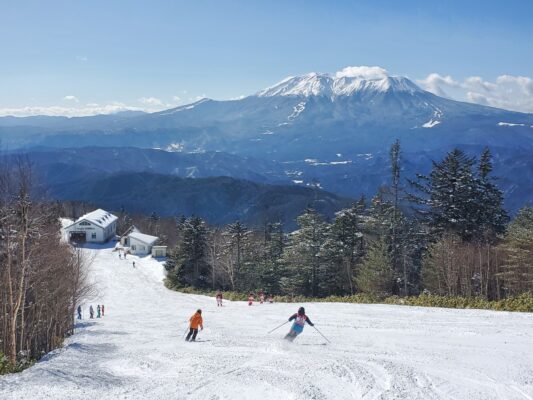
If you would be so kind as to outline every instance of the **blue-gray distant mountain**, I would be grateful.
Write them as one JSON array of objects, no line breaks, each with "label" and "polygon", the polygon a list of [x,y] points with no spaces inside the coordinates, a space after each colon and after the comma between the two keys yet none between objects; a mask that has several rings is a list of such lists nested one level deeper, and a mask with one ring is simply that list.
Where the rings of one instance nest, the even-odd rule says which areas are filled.
[{"label": "blue-gray distant mountain", "polygon": [[[394,77],[383,74],[349,74],[341,72],[334,74],[311,74],[288,78],[271,87],[239,100],[223,101],[204,99],[195,103],[155,113],[71,118],[54,117],[0,118],[0,142],[9,149],[68,148],[91,146],[154,148],[182,153],[209,154],[213,152],[224,152],[245,160],[247,176],[234,176],[264,182],[272,178],[304,186],[312,184],[333,192],[354,197],[362,193],[370,194],[387,179],[387,151],[393,140],[400,138],[405,155],[405,173],[428,172],[431,162],[456,145],[478,154],[485,145],[493,150],[496,174],[503,175],[500,181],[506,192],[506,202],[513,209],[533,200],[533,183],[531,179],[531,160],[533,156],[533,115],[451,100],[427,92],[405,77]],[[232,176],[239,168],[228,168],[226,160],[205,173],[211,176],[222,175]],[[264,167],[259,161],[272,164],[273,177],[265,178]],[[206,165],[198,155],[198,165]]]}]

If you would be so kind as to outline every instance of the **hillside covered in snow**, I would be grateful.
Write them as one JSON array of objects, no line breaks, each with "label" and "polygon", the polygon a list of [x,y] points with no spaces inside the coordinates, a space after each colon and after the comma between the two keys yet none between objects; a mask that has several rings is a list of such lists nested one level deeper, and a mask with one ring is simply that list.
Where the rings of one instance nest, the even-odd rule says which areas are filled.
[{"label": "hillside covered in snow", "polygon": [[[288,325],[268,335],[268,331],[285,321],[298,308],[297,304],[255,304],[250,307],[242,302],[225,302],[224,307],[218,309],[213,298],[171,292],[163,286],[164,270],[160,263],[149,258],[120,259],[110,246],[87,249],[94,257],[90,274],[98,289],[97,296],[83,302],[84,320],[78,324],[75,335],[66,340],[64,347],[49,354],[25,372],[0,377],[0,398],[4,400],[37,399],[334,399],[527,399],[533,398],[533,322],[530,314],[469,310],[458,310],[372,305],[317,303],[304,304],[308,315],[320,330],[332,341],[330,345],[309,325],[293,344],[283,341]],[[183,338],[189,316],[199,307],[203,310],[205,328],[199,335],[199,343],[186,343]],[[88,320],[88,306],[105,303],[105,318]]]}]

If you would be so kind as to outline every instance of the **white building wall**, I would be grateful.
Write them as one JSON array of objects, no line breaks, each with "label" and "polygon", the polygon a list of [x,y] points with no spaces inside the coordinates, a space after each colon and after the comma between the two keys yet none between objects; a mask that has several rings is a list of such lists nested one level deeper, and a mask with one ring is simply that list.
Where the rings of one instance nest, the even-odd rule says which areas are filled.
[{"label": "white building wall", "polygon": [[116,232],[116,223],[112,224],[105,229],[98,226],[87,221],[79,221],[71,226],[66,230],[67,234],[67,239],[70,238],[70,232],[86,232],[86,242],[103,243],[107,241],[111,238],[115,236]]},{"label": "white building wall", "polygon": [[129,237],[129,245],[130,253],[136,255],[146,255],[151,253],[151,245],[147,245],[146,243],[140,241],[135,238],[131,237]]}]

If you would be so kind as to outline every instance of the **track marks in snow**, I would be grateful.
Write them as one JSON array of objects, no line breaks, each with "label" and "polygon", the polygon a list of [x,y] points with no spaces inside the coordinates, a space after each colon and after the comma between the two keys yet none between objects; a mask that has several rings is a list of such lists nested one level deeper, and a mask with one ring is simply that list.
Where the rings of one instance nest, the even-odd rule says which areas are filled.
[{"label": "track marks in snow", "polygon": [[[163,287],[163,267],[154,260],[134,257],[122,260],[108,248],[96,249],[92,275],[100,285],[99,296],[83,305],[102,303],[106,304],[106,317],[99,320],[84,321],[62,349],[56,350],[23,374],[0,377],[0,396],[1,400],[62,399],[92,400],[121,399],[196,399],[200,400],[255,399],[265,397],[272,399],[374,399],[508,399],[533,400],[533,356],[529,350],[533,345],[533,323],[530,315],[469,310],[450,310],[395,306],[315,303],[304,304],[310,317],[332,342],[328,344],[309,326],[293,344],[283,341],[290,324],[268,335],[268,331],[286,320],[299,306],[294,304],[271,304],[248,306],[242,302],[225,302],[225,307],[217,308],[214,299],[172,292]],[[187,343],[183,341],[188,319],[198,307],[203,309],[205,330],[199,333],[199,343]],[[138,268],[131,266],[134,259]]]}]

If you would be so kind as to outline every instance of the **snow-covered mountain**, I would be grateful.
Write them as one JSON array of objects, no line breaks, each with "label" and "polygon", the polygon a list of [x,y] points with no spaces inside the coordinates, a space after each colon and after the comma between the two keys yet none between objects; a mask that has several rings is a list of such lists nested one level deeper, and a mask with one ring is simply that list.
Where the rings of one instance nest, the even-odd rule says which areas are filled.
[{"label": "snow-covered mountain", "polygon": [[278,163],[295,184],[305,184],[318,180],[323,188],[344,195],[356,196],[363,192],[369,195],[383,181],[388,149],[395,139],[400,138],[404,152],[410,154],[409,171],[427,172],[428,155],[439,155],[456,146],[471,149],[474,155],[487,145],[495,156],[496,170],[509,170],[498,166],[514,165],[513,176],[505,177],[509,198],[513,195],[513,208],[533,199],[533,187],[527,167],[518,165],[516,160],[533,159],[533,114],[519,113],[440,97],[422,89],[406,77],[390,76],[384,69],[377,67],[348,67],[334,73],[313,73],[287,78],[274,85],[242,99],[222,101],[203,99],[195,103],[155,113],[127,117],[92,117],[46,120],[40,118],[0,119],[0,142],[9,149],[38,147],[131,146],[135,147],[169,149],[186,153],[198,153],[216,151]]},{"label": "snow-covered mountain", "polygon": [[294,77],[289,77],[274,85],[258,92],[257,96],[261,97],[276,96],[301,96],[305,97],[316,96],[321,96],[334,98],[340,96],[352,96],[358,94],[362,94],[381,93],[390,91],[412,93],[424,91],[407,78],[403,77],[394,77],[388,76],[387,72],[383,69],[378,67],[348,67],[334,74],[322,73],[310,73],[305,75]]}]

